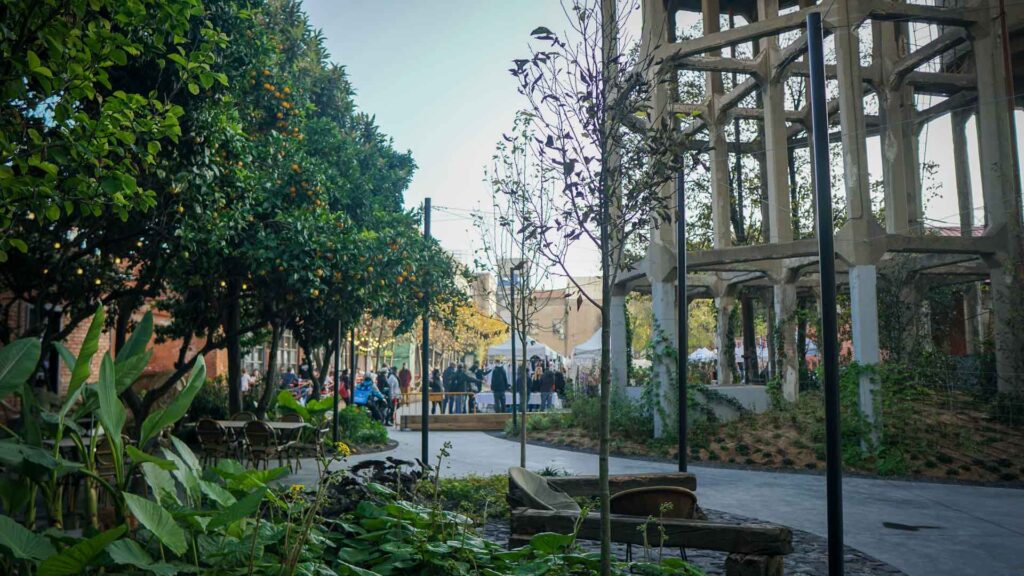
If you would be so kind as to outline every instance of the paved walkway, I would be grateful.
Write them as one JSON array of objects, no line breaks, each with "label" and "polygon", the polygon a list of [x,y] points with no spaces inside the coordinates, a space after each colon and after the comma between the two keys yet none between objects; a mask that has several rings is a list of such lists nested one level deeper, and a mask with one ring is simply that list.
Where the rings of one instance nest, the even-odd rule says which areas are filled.
[{"label": "paved walkway", "polygon": [[[845,478],[844,488],[846,544],[899,568],[910,576],[1011,576],[1024,574],[1024,490],[858,478]],[[705,507],[782,524],[823,536],[826,532],[824,476],[780,473],[691,466],[697,477],[699,502]],[[432,432],[430,448],[433,455],[445,441],[453,443],[451,454],[442,473],[450,476],[500,474],[519,462],[519,444],[479,432]],[[551,466],[573,474],[597,474],[597,457],[593,455],[531,445],[527,447],[527,469],[538,470]],[[611,457],[611,474],[675,470],[672,464]],[[420,432],[390,432],[400,446],[386,455],[412,460],[420,455]],[[306,466],[293,480],[311,483],[316,466]],[[377,458],[385,455],[369,455],[352,459]]]}]

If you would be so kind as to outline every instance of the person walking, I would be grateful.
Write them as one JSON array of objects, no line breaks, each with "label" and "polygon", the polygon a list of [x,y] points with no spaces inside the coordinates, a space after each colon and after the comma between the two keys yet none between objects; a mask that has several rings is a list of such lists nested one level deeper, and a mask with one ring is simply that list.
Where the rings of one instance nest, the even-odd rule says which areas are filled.
[{"label": "person walking", "polygon": [[490,384],[492,392],[494,396],[494,405],[496,413],[503,413],[507,410],[505,394],[509,387],[509,380],[506,372],[504,366],[500,364],[496,364],[492,369],[490,379]]},{"label": "person walking", "polygon": [[444,371],[442,377],[442,382],[445,394],[444,400],[445,408],[448,414],[454,414],[455,400],[456,397],[454,387],[456,384],[456,366],[454,362],[450,362],[448,366]]},{"label": "person walking", "polygon": [[445,413],[444,390],[440,370],[436,368],[433,369],[429,383],[430,392],[431,410],[432,416],[439,408],[442,415]]},{"label": "person walking", "polygon": [[408,368],[406,363],[403,363],[401,369],[398,373],[399,386],[401,391],[403,404],[408,404],[408,396],[410,392],[412,380],[412,373]]},{"label": "person walking", "polygon": [[542,374],[540,386],[541,404],[540,411],[546,411],[550,409],[552,404],[551,403],[552,395],[555,390],[556,380],[555,373],[548,364]]},{"label": "person walking", "polygon": [[482,371],[475,364],[472,369],[466,368],[463,373],[464,390],[467,394],[466,398],[468,407],[467,413],[476,413],[475,394],[481,391],[483,382],[482,377]]}]

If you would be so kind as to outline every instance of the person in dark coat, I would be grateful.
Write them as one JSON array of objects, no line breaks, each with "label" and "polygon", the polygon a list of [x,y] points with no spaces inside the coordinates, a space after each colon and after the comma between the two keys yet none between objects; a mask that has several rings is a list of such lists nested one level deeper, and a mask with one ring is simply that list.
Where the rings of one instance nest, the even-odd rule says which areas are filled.
[{"label": "person in dark coat", "polygon": [[557,393],[560,398],[564,398],[565,394],[566,380],[564,372],[564,367],[563,367],[555,371],[555,393]]},{"label": "person in dark coat", "polygon": [[554,392],[556,382],[555,373],[551,368],[549,364],[542,373],[540,385],[541,407],[540,406],[541,411],[545,411],[551,408],[551,403],[552,393]]},{"label": "person in dark coat", "polygon": [[[440,370],[435,368],[432,372],[430,380],[431,410],[432,416],[440,408],[441,414],[445,414],[444,390]],[[440,400],[435,400],[438,396],[436,395],[440,395]]]},{"label": "person in dark coat", "polygon": [[444,371],[442,375],[442,381],[445,393],[445,397],[444,402],[445,406],[445,410],[448,414],[454,413],[455,396],[447,393],[454,392],[456,368],[455,362],[450,362],[448,366]]},{"label": "person in dark coat", "polygon": [[509,387],[509,382],[505,367],[499,364],[492,369],[491,378],[491,389],[494,395],[494,404],[496,413],[503,413],[507,411],[505,394]]}]

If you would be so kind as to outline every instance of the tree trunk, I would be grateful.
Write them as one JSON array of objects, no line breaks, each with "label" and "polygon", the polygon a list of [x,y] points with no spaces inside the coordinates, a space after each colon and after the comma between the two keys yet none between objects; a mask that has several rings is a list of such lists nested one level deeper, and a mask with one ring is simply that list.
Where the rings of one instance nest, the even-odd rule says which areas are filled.
[{"label": "tree trunk", "polygon": [[277,354],[279,348],[282,331],[278,323],[272,322],[271,324],[272,330],[270,350],[266,373],[264,379],[264,387],[256,411],[259,418],[264,418],[268,407],[275,394],[276,390]]},{"label": "tree trunk", "polygon": [[227,376],[228,394],[228,414],[234,414],[242,410],[241,375],[240,306],[241,288],[237,279],[232,279],[229,283],[228,307],[225,322],[223,327],[226,341],[228,372]]},{"label": "tree trunk", "polygon": [[744,379],[746,384],[751,384],[757,381],[759,372],[755,330],[754,305],[753,298],[745,294],[741,299],[742,330],[744,354]]}]

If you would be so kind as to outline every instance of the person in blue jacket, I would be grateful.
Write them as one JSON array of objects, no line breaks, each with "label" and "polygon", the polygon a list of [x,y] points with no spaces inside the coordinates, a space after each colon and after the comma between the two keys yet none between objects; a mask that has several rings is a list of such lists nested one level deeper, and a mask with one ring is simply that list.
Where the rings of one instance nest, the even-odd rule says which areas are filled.
[{"label": "person in blue jacket", "polygon": [[365,372],[363,380],[356,385],[353,396],[353,402],[358,406],[363,406],[369,410],[374,419],[383,422],[384,418],[382,407],[386,405],[387,400],[378,388],[374,382],[374,377],[372,372]]}]

